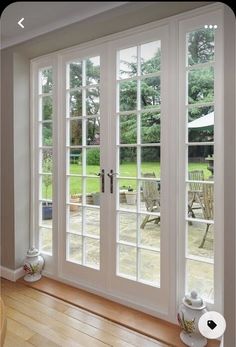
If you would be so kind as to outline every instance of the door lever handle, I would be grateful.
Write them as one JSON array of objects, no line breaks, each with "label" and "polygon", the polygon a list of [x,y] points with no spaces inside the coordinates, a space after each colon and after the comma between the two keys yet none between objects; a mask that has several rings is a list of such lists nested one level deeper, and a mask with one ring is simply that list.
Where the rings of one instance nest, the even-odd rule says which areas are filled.
[{"label": "door lever handle", "polygon": [[103,168],[100,173],[97,174],[97,176],[100,176],[101,180],[101,192],[104,193],[105,191],[105,172]]},{"label": "door lever handle", "polygon": [[110,179],[110,193],[113,193],[113,186],[114,176],[118,174],[116,172],[115,174],[111,168],[110,173],[107,173],[107,175]]}]

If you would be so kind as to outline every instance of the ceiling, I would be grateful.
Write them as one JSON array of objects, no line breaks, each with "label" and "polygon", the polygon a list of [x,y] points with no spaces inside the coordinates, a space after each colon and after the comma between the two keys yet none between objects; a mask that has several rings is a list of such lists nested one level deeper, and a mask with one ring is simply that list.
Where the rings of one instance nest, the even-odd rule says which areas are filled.
[{"label": "ceiling", "polygon": [[[117,7],[127,4],[127,2],[78,2],[68,2],[64,1],[62,2],[14,2],[5,8],[1,16],[1,48],[9,47],[37,36],[54,30],[62,27],[82,20]],[[25,18],[22,22],[25,28],[21,28],[18,24],[18,21],[22,18]]]}]

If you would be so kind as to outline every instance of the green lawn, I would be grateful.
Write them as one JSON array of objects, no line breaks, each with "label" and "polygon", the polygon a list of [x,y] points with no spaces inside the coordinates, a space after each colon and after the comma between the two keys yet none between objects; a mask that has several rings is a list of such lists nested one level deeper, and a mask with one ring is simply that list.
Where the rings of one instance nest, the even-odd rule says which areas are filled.
[{"label": "green lawn", "polygon": [[[161,177],[160,176],[160,162],[143,162],[141,165],[141,170],[142,174],[146,173],[150,173],[154,172],[157,178]],[[135,178],[137,168],[136,163],[125,163],[120,166],[120,176],[131,177]],[[81,194],[82,190],[82,179],[79,177],[71,177],[69,182],[71,194]],[[95,178],[88,178],[86,181],[86,193],[91,193],[100,191],[100,181],[99,177]],[[204,170],[204,178],[207,179],[209,178],[211,174],[207,167],[207,163],[189,163],[189,171],[196,170]],[[125,189],[130,186],[135,189],[136,187],[136,181],[128,178],[122,179],[121,177],[120,182],[120,188]],[[88,165],[86,169],[87,175],[96,175],[100,170],[99,166],[93,165]],[[82,174],[82,169],[81,165],[75,164],[70,164],[70,174]],[[43,198],[46,198],[50,199],[52,195],[52,188],[50,185],[48,188],[48,193],[46,197],[45,185],[43,183]]]}]

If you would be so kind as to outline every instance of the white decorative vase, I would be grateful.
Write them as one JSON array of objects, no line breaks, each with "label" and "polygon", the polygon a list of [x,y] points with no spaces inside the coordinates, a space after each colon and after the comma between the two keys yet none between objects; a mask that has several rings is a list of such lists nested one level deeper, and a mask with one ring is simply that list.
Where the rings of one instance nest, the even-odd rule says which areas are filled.
[{"label": "white decorative vase", "polygon": [[198,322],[201,316],[207,311],[206,306],[203,301],[202,298],[198,297],[198,293],[192,290],[191,295],[186,295],[183,299],[183,301],[179,308],[178,316],[177,316],[179,324],[183,330],[180,334],[180,337],[183,343],[184,343],[188,346],[195,347],[203,347],[207,345],[207,339],[202,336],[198,328]]},{"label": "white decorative vase", "polygon": [[40,255],[39,251],[35,248],[30,248],[27,253],[27,255],[24,261],[24,266],[23,266],[25,273],[24,280],[28,282],[33,282],[37,281],[42,278],[41,277],[42,275],[41,274],[44,264],[44,260],[42,256]]}]

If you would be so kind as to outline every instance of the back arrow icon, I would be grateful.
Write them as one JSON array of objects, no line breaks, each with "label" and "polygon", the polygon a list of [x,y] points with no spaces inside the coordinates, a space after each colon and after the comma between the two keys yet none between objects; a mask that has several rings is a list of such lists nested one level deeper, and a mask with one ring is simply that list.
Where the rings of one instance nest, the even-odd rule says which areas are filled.
[{"label": "back arrow icon", "polygon": [[23,29],[24,27],[25,26],[21,23],[24,21],[24,18],[22,18],[18,21],[18,25],[22,27]]}]

